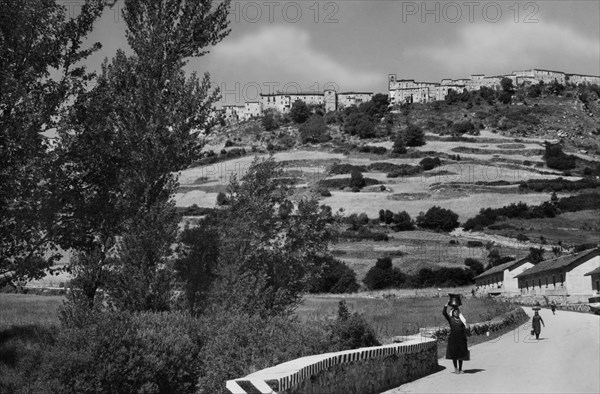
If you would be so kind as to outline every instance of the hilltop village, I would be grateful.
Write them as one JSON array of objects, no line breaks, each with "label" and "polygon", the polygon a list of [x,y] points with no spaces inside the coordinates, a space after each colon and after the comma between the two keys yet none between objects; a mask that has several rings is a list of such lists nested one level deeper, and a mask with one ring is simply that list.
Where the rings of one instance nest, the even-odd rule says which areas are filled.
[{"label": "hilltop village", "polygon": [[[486,76],[482,74],[472,74],[470,78],[458,79],[443,79],[439,82],[421,82],[410,79],[397,79],[396,74],[389,74],[388,79],[388,93],[391,105],[397,105],[405,103],[425,103],[442,100],[446,97],[451,90],[458,92],[479,90],[483,87],[497,90],[501,89],[501,82],[504,77],[512,80],[514,86],[525,86],[542,83],[547,84],[555,81],[563,85],[570,84],[577,85],[581,84],[600,85],[600,76],[564,73],[566,72],[540,69],[530,69],[528,70],[514,71],[509,74],[493,76]],[[223,105],[221,109],[215,112],[216,117],[221,117],[228,123],[234,123],[262,116],[263,112],[269,109],[273,109],[283,113],[288,113],[294,101],[300,100],[310,105],[323,105],[326,112],[340,110],[346,107],[370,101],[374,92],[337,92],[333,90],[325,90],[321,92],[278,92],[271,94],[260,94],[260,100],[247,102],[243,105]]]}]

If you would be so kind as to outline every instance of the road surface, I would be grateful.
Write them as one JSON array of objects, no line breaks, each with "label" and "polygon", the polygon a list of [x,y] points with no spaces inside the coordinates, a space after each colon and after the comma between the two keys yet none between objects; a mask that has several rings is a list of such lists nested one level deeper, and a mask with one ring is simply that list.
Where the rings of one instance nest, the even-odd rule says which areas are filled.
[{"label": "road surface", "polygon": [[[555,316],[550,310],[543,309],[539,312],[546,326],[542,328],[539,342],[530,336],[531,320],[519,328],[492,341],[470,347],[471,361],[465,361],[463,366],[464,374],[458,375],[450,372],[454,370],[451,360],[440,359],[439,363],[443,370],[388,391],[382,394],[421,393],[595,393],[600,393],[600,316],[575,312],[557,311]],[[531,308],[524,308],[529,315],[533,315]]]}]

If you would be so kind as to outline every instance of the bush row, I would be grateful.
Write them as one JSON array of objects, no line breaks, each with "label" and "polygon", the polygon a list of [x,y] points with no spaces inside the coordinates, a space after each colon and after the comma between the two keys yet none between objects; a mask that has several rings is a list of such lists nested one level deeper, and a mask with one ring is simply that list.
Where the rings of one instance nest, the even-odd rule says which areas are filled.
[{"label": "bush row", "polygon": [[[352,187],[351,182],[351,178],[339,178],[335,179],[328,179],[320,180],[317,187],[323,187],[329,189],[339,189],[341,190],[350,187]],[[378,185],[383,183],[379,181],[371,178],[364,178],[364,186]]]},{"label": "bush row", "polygon": [[177,312],[151,313],[109,312],[87,312],[86,325],[67,322],[59,329],[45,333],[39,344],[25,347],[22,356],[15,360],[23,374],[14,374],[0,382],[0,392],[95,393],[101,392],[160,393],[190,393],[213,394],[227,393],[224,382],[283,362],[310,355],[362,347],[379,345],[373,330],[361,315],[348,313],[347,308],[341,309],[335,322],[302,322],[297,319],[282,316],[265,318],[237,313],[214,313],[196,318]]},{"label": "bush row", "polygon": [[508,218],[519,218],[524,219],[553,217],[561,212],[600,209],[600,193],[585,193],[576,196],[572,196],[559,199],[554,203],[547,201],[535,206],[529,206],[524,202],[515,203],[499,208],[494,209],[490,208],[484,208],[480,210],[479,214],[465,222],[463,227],[465,231],[478,230],[493,224],[501,217]]},{"label": "bush row", "polygon": [[525,190],[537,192],[550,191],[556,192],[565,191],[577,191],[585,189],[591,189],[600,187],[600,181],[593,178],[585,178],[575,181],[566,180],[561,177],[554,179],[538,179],[528,180],[520,183],[519,189],[525,191]]},{"label": "bush row", "polygon": [[[521,307],[517,307],[517,308],[487,321],[470,324],[467,333],[468,336],[479,335],[485,335],[489,332],[495,332],[520,325],[527,321],[529,317]],[[450,333],[450,327],[433,327],[431,328],[425,328],[421,329],[422,333],[426,333],[426,335],[430,335],[441,341],[446,341]]]}]

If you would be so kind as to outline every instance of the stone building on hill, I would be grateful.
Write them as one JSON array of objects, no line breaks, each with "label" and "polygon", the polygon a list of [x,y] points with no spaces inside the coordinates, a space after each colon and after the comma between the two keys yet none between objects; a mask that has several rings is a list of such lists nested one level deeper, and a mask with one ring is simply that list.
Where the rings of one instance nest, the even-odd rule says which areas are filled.
[{"label": "stone building on hill", "polygon": [[339,93],[332,90],[327,90],[321,93],[319,92],[311,92],[289,93],[278,92],[273,94],[260,94],[260,106],[262,111],[272,108],[284,114],[289,112],[294,102],[299,100],[309,105],[323,105],[326,112],[338,110],[348,106],[355,105],[370,101],[373,95],[373,92],[343,92]]},{"label": "stone building on hill", "polygon": [[388,74],[388,93],[391,104],[416,103],[424,103],[435,101],[444,100],[450,88],[460,94],[464,90],[475,91],[485,87],[497,90],[501,90],[501,79],[506,78],[511,79],[516,86],[537,84],[541,82],[549,84],[555,81],[561,84],[571,83],[576,85],[583,84],[595,84],[600,85],[600,76],[569,74],[559,71],[539,69],[524,70],[514,71],[510,74],[491,76],[486,76],[482,74],[472,74],[470,78],[460,79],[442,79],[441,83],[427,82],[417,82],[412,79],[397,79],[395,74]]}]

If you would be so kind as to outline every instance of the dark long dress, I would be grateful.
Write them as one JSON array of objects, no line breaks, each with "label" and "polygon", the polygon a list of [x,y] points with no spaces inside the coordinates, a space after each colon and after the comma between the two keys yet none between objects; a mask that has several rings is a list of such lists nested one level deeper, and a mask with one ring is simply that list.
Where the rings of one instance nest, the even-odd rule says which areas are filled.
[{"label": "dark long dress", "polygon": [[446,359],[460,360],[467,361],[471,358],[467,346],[466,328],[460,318],[448,315],[446,306],[444,307],[443,312],[444,317],[448,320],[450,327],[450,333],[448,340],[446,355]]},{"label": "dark long dress", "polygon": [[541,332],[541,322],[543,322],[543,319],[537,314],[535,314],[532,319],[532,327],[535,334],[539,336],[539,335]]}]

